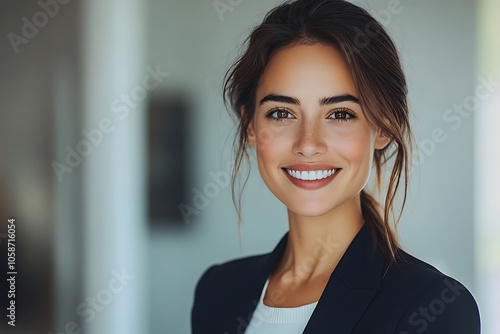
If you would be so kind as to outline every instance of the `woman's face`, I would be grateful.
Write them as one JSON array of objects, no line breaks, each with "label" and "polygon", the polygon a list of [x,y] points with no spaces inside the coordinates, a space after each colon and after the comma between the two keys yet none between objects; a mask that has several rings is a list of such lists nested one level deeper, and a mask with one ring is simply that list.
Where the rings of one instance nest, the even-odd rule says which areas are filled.
[{"label": "woman's face", "polygon": [[358,101],[358,94],[347,64],[337,50],[331,47],[319,44],[290,46],[277,52],[270,61],[260,79],[256,94],[255,114],[247,132],[248,143],[255,148],[259,170],[264,181],[273,194],[293,212],[305,216],[319,216],[332,212],[352,200],[356,199],[368,180],[372,164],[374,150],[383,148],[389,141],[386,137],[379,135],[370,127]]}]

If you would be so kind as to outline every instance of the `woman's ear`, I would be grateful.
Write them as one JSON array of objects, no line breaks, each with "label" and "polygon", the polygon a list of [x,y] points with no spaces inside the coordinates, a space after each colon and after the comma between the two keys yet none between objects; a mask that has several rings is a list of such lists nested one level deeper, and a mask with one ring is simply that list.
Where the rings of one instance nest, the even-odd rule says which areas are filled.
[{"label": "woman's ear", "polygon": [[[256,146],[256,137],[254,128],[253,124],[253,120],[251,120],[246,131],[246,135],[248,144],[252,147],[255,148]],[[240,111],[241,115],[242,118],[245,112],[245,108],[246,107],[242,106]]]},{"label": "woman's ear", "polygon": [[376,135],[375,144],[375,149],[376,149],[380,150],[385,148],[391,141],[391,138],[384,134],[379,130],[378,130]]}]

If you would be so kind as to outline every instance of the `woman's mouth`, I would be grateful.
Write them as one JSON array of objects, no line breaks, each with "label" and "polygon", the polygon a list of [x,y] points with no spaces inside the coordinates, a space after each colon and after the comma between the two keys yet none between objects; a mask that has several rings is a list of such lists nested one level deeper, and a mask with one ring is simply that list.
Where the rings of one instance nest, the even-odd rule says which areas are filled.
[{"label": "woman's mouth", "polygon": [[303,171],[288,169],[284,169],[293,177],[297,179],[304,180],[318,180],[323,179],[329,177],[333,174],[334,174],[336,170],[335,169],[325,170],[307,171]]},{"label": "woman's mouth", "polygon": [[282,168],[288,178],[295,186],[308,190],[313,190],[321,188],[325,186],[330,183],[341,170],[340,168],[319,169],[300,170],[296,169]]}]

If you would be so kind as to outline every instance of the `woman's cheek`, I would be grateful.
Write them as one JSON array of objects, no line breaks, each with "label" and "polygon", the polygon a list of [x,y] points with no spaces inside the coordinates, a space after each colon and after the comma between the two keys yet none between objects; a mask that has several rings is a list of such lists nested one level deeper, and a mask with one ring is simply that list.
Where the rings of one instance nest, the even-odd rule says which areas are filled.
[{"label": "woman's cheek", "polygon": [[345,160],[348,161],[352,164],[359,164],[368,162],[371,157],[371,142],[369,137],[361,134],[352,133],[341,137],[340,136],[335,139],[331,140],[333,149]]},{"label": "woman's cheek", "polygon": [[257,137],[257,143],[258,149],[262,151],[266,150],[279,150],[281,145],[282,147],[288,139],[284,135],[284,127],[266,126],[261,126],[256,133]]}]

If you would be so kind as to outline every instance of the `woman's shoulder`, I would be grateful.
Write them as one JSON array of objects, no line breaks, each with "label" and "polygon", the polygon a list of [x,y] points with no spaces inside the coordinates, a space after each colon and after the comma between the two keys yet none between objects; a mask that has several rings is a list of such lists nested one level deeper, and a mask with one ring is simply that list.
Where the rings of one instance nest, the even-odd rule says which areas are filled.
[{"label": "woman's shoulder", "polygon": [[450,280],[457,282],[457,280],[445,274],[429,263],[422,260],[403,250],[399,249],[397,253],[397,261],[388,266],[384,275],[384,280],[400,284],[404,286],[410,286],[414,288],[424,288],[430,284]]},{"label": "woman's shoulder", "polygon": [[[404,291],[413,291],[416,296],[421,296],[423,292],[431,290],[434,287],[442,287],[444,296],[449,291],[458,295],[463,293],[472,297],[471,292],[458,280],[442,272],[432,265],[414,256],[403,250],[399,250],[397,254],[397,261],[386,268],[382,281],[382,289]],[[414,297],[410,294],[405,294],[409,298]]]},{"label": "woman's shoulder", "polygon": [[196,284],[193,305],[191,311],[191,317],[193,332],[208,332],[204,325],[212,322],[211,317],[215,318],[215,313],[219,312],[219,314],[227,311],[227,302],[236,298],[241,295],[242,291],[248,290],[250,284],[255,281],[258,272],[263,269],[261,268],[265,254],[236,258],[225,262],[213,264],[207,267],[200,276]]},{"label": "woman's shoulder", "polygon": [[450,327],[456,329],[456,333],[479,333],[480,323],[479,308],[470,290],[458,280],[442,272],[430,264],[404,251],[400,250],[397,262],[388,267],[381,282],[381,288],[375,302],[380,305],[391,305],[391,309],[403,311],[398,328],[402,332],[416,329],[420,332],[432,328],[432,333],[444,330],[449,332]]},{"label": "woman's shoulder", "polygon": [[209,285],[212,285],[210,290],[212,291],[218,287],[221,287],[226,289],[234,285],[235,282],[241,282],[250,277],[258,271],[262,269],[262,261],[268,254],[258,254],[260,255],[255,255],[231,259],[223,262],[212,264],[204,270],[199,279],[196,288],[196,292],[201,291]]}]

